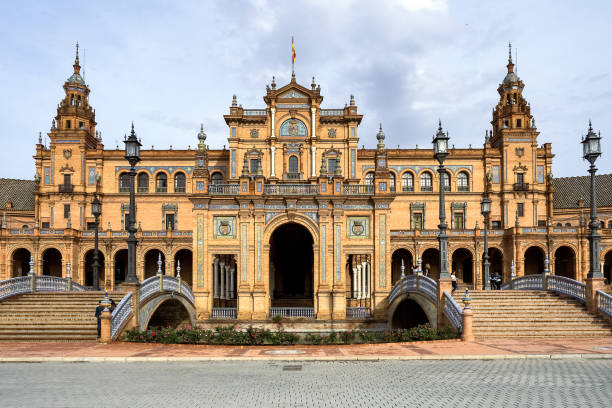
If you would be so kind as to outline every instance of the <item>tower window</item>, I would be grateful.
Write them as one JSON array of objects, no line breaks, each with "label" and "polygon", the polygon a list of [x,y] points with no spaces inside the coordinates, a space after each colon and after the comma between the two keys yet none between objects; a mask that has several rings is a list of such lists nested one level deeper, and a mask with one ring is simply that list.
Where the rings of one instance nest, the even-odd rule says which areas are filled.
[{"label": "tower window", "polygon": [[515,92],[513,95],[512,103],[515,104],[517,103],[517,96]]},{"label": "tower window", "polygon": [[510,94],[507,94],[506,97],[506,104],[509,105],[511,104],[510,99]]},{"label": "tower window", "polygon": [[516,122],[516,126],[517,128],[521,128],[522,126],[522,121],[521,119],[517,119]]},{"label": "tower window", "polygon": [[519,218],[524,216],[524,203],[517,203],[517,210]]},{"label": "tower window", "polygon": [[84,129],[85,127],[85,123],[84,121],[80,121],[79,123],[79,127],[80,129]]},{"label": "tower window", "polygon": [[64,218],[70,218],[70,204],[65,204],[64,207]]},{"label": "tower window", "polygon": [[71,128],[71,120],[66,120],[66,128],[69,129]]},{"label": "tower window", "polygon": [[508,128],[509,126],[509,120],[505,119],[503,122],[503,126],[504,128]]}]

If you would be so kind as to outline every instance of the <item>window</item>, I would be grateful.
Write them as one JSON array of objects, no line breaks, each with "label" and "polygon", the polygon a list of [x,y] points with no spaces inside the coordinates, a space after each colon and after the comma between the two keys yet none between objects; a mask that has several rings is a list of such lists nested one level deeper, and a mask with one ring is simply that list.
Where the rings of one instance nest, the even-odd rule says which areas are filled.
[{"label": "window", "polygon": [[571,222],[570,224],[569,222],[565,224],[565,227],[571,227]]},{"label": "window", "polygon": [[390,190],[391,192],[395,192],[396,190],[396,177],[394,173],[390,173]]},{"label": "window", "polygon": [[457,187],[458,191],[463,192],[468,192],[469,190],[469,176],[464,172],[460,172],[457,177]]},{"label": "window", "polygon": [[50,184],[50,167],[44,167],[44,184]]},{"label": "window", "polygon": [[91,185],[95,184],[96,180],[95,181],[96,176],[95,171],[95,167],[88,167],[88,184]]},{"label": "window", "polygon": [[298,172],[298,158],[295,156],[293,155],[289,157],[289,173],[293,174],[297,174]]},{"label": "window", "polygon": [[599,225],[600,223],[599,228],[601,229],[605,228],[605,224],[604,221],[600,221]]},{"label": "window", "polygon": [[612,221],[608,221],[608,228],[611,229],[612,229]]},{"label": "window", "polygon": [[49,229],[50,227],[50,222],[42,222],[42,229]]},{"label": "window", "polygon": [[546,227],[546,220],[538,220],[538,227]]},{"label": "window", "polygon": [[174,180],[174,192],[185,192],[186,190],[186,177],[184,173],[180,172],[175,175]]},{"label": "window", "polygon": [[517,203],[517,210],[519,218],[524,216],[524,203]]},{"label": "window", "polygon": [[421,191],[429,191],[429,192],[433,191],[432,186],[432,177],[431,173],[427,172],[421,174],[420,179],[421,187]]},{"label": "window", "polygon": [[450,191],[450,175],[447,173],[442,173],[442,178],[444,191]]},{"label": "window", "polygon": [[119,192],[129,192],[130,190],[130,177],[129,173],[125,172],[120,174],[119,183]]},{"label": "window", "polygon": [[405,192],[410,192],[414,191],[414,178],[411,172],[406,172],[402,174],[402,191]]},{"label": "window", "polygon": [[211,179],[211,183],[215,185],[224,183],[223,182],[223,177],[221,173],[220,172],[216,172],[212,174]]},{"label": "window", "polygon": [[156,177],[156,192],[161,193],[163,193],[167,192],[167,175],[164,173],[158,173]]},{"label": "window", "polygon": [[142,172],[138,174],[137,179],[137,189],[139,193],[148,192],[149,186],[149,178],[147,173]]},{"label": "window", "polygon": [[251,159],[250,160],[250,173],[253,174],[253,175],[257,173],[257,171],[259,160],[258,158],[253,158]]},{"label": "window", "polygon": [[66,186],[70,186],[72,184],[71,181],[71,175],[69,174],[64,174],[64,185]]},{"label": "window", "polygon": [[89,231],[95,231],[96,227],[96,223],[94,222],[87,222],[86,229]]},{"label": "window", "polygon": [[337,164],[338,162],[336,158],[329,158],[328,161],[328,174],[335,174],[337,168]]},{"label": "window", "polygon": [[365,184],[368,185],[373,185],[374,181],[374,173],[372,172],[370,172],[365,175]]},{"label": "window", "polygon": [[500,181],[499,170],[499,166],[492,166],[492,173],[491,177],[492,179],[492,183],[499,183]]},{"label": "window", "polygon": [[70,218],[70,204],[64,204],[64,218]]},{"label": "window", "polygon": [[71,120],[66,120],[66,128],[69,129],[71,128]]},{"label": "window", "polygon": [[516,174],[517,180],[517,184],[523,184],[524,182],[524,173],[518,173]]},{"label": "window", "polygon": [[79,123],[79,127],[80,129],[84,129],[85,127],[85,123],[84,121],[80,121]]},{"label": "window", "polygon": [[166,230],[174,230],[175,228],[175,214],[166,214],[166,223],[165,221]]},{"label": "window", "polygon": [[231,137],[235,138],[236,136],[236,129],[237,128],[233,127],[231,129]]},{"label": "window", "polygon": [[522,126],[522,121],[521,119],[517,119],[516,122],[516,126],[517,128],[521,128]]},{"label": "window", "polygon": [[453,214],[453,225],[454,229],[458,229],[460,230],[464,229],[464,214],[461,212],[456,212],[454,213]]},{"label": "window", "polygon": [[492,221],[492,229],[501,229],[501,221],[497,220],[496,221]]},{"label": "window", "polygon": [[387,183],[385,182],[380,182],[379,185],[379,191],[386,191],[387,189]]},{"label": "window", "polygon": [[503,128],[508,128],[509,126],[509,119],[508,121],[507,119],[503,121]]},{"label": "window", "polygon": [[413,229],[418,230],[424,229],[423,228],[423,214],[419,212],[417,213],[413,213],[412,216],[412,225]]}]

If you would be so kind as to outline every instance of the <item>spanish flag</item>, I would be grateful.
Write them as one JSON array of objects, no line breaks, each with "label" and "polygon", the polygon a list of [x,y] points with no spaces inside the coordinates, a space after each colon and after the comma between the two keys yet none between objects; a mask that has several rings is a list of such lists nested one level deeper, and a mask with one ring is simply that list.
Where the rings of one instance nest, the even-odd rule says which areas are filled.
[{"label": "spanish flag", "polygon": [[292,37],[292,65],[295,61],[296,55],[294,42],[293,35]]}]

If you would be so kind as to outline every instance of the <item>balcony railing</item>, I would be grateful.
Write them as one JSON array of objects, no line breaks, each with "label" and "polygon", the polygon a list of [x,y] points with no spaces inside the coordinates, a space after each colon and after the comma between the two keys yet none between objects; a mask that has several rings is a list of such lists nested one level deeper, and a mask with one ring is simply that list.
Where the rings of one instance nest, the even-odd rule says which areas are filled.
[{"label": "balcony railing", "polygon": [[301,179],[301,173],[286,173],[286,179]]},{"label": "balcony railing", "polygon": [[71,184],[60,184],[59,187],[59,192],[62,193],[72,193],[73,191],[73,187],[75,187]]},{"label": "balcony railing", "polygon": [[319,185],[295,184],[276,184],[272,185],[264,185],[264,194],[269,195],[314,195],[318,194]]},{"label": "balcony railing", "polygon": [[[149,189],[148,187],[143,187],[139,186],[138,188],[137,186],[137,192],[140,193],[146,193],[150,190]],[[129,187],[128,190],[129,192]],[[121,192],[121,189],[120,190]]]},{"label": "balcony railing", "polygon": [[514,183],[514,191],[527,191],[529,188],[529,183]]},{"label": "balcony railing", "polygon": [[343,190],[345,195],[370,195],[374,194],[374,185],[345,185]]},{"label": "balcony railing", "polygon": [[342,109],[321,109],[320,114],[322,116],[343,116],[344,114],[344,110]]},{"label": "balcony railing", "polygon": [[433,190],[432,186],[431,186],[423,185],[425,186],[421,186],[421,191],[426,192],[432,192]]},{"label": "balcony railing", "polygon": [[156,193],[167,193],[167,187],[165,187],[157,186],[156,189]]},{"label": "balcony railing", "polygon": [[175,193],[184,193],[186,191],[186,187],[184,186],[175,186],[175,190],[174,188]]},{"label": "balcony railing", "polygon": [[469,191],[469,186],[458,186],[458,191],[461,192],[469,192],[470,190]]},{"label": "balcony railing", "polygon": [[210,184],[208,187],[208,193],[215,195],[237,195],[239,192],[239,184]]},{"label": "balcony railing", "polygon": [[130,187],[128,186],[120,186],[119,188],[119,192],[122,193],[129,193],[130,191]]},{"label": "balcony railing", "polygon": [[267,113],[265,109],[244,109],[243,111],[243,115],[246,116],[265,116],[268,114]]}]

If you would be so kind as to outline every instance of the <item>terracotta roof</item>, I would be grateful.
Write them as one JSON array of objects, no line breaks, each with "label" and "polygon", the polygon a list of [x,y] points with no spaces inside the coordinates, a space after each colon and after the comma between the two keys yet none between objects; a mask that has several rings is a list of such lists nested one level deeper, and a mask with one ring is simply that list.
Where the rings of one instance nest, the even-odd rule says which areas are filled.
[{"label": "terracotta roof", "polygon": [[12,203],[12,210],[30,211],[34,211],[34,194],[36,186],[34,180],[25,180],[0,178],[0,209],[7,209],[7,202]]},{"label": "terracotta roof", "polygon": [[[590,208],[590,176],[580,176],[578,177],[554,178],[553,181],[554,193],[553,204],[554,208],[579,208],[578,200],[584,200],[584,207]],[[609,193],[612,191],[612,174],[595,175],[596,199],[597,207],[612,207],[612,194]]]}]

